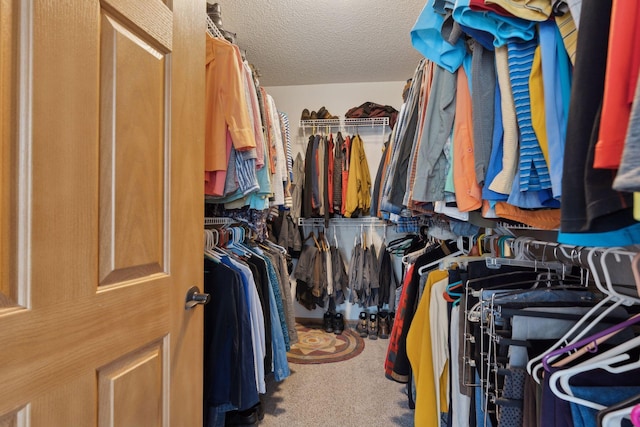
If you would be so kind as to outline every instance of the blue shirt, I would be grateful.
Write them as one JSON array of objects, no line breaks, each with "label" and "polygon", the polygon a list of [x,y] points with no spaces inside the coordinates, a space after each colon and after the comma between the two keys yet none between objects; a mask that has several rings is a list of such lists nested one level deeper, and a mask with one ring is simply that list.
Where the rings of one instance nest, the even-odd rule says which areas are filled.
[{"label": "blue shirt", "polygon": [[539,22],[539,31],[542,65],[544,92],[546,126],[549,154],[549,170],[554,198],[560,198],[562,191],[562,183],[563,165],[569,101],[571,88],[571,71],[569,59],[556,24],[552,21]]},{"label": "blue shirt", "polygon": [[411,31],[411,41],[415,49],[419,51],[424,57],[432,61],[448,71],[452,73],[458,69],[467,53],[463,39],[459,38],[454,45],[444,40],[441,34],[442,27],[444,20],[443,16],[435,12],[434,7],[434,0],[428,0]]},{"label": "blue shirt", "polygon": [[535,22],[530,21],[519,18],[499,15],[491,11],[475,11],[470,8],[469,4],[469,0],[457,0],[453,12],[453,17],[460,25],[488,33],[494,36],[493,44],[497,47],[502,46],[511,41],[516,42],[520,42],[532,40],[535,36]]}]

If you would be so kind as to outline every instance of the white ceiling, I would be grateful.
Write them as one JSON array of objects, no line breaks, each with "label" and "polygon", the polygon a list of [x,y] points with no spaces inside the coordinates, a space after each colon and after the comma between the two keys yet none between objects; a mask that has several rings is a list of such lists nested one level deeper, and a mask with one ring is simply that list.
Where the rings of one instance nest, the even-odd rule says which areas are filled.
[{"label": "white ceiling", "polygon": [[[411,78],[421,56],[412,46],[410,40],[410,31],[425,4],[425,0],[219,0],[223,29],[237,34],[237,44],[247,52],[247,59],[259,70],[261,86],[274,86],[361,82],[402,81]],[[216,0],[206,0],[212,4]]]}]

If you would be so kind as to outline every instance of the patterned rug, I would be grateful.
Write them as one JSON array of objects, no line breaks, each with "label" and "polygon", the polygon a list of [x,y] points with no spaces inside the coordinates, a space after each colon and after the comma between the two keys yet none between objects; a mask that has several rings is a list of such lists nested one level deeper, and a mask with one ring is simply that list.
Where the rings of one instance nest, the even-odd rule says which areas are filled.
[{"label": "patterned rug", "polygon": [[348,360],[360,354],[364,348],[364,340],[354,331],[346,327],[341,335],[325,332],[320,325],[315,325],[307,326],[296,324],[299,342],[291,346],[291,350],[287,354],[288,361],[292,363],[301,364],[317,364],[337,362]]}]

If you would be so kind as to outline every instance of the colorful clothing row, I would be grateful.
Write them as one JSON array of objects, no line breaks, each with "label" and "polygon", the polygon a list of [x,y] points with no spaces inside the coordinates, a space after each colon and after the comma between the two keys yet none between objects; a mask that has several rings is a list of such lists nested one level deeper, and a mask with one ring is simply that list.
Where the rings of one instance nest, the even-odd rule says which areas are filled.
[{"label": "colorful clothing row", "polygon": [[299,153],[294,164],[294,176],[293,180],[295,184],[294,192],[292,212],[301,212],[303,217],[323,217],[327,219],[333,216],[355,217],[369,214],[371,199],[371,179],[363,141],[359,135],[343,137],[339,131],[334,141],[333,133],[328,136],[316,135],[310,136],[303,161]]},{"label": "colorful clothing row", "polygon": [[290,187],[292,176],[291,139],[287,115],[278,112],[274,100],[263,88],[258,86],[248,62],[243,61],[237,46],[222,39],[207,36],[206,86],[205,90],[206,112],[205,152],[205,193],[208,202],[222,204],[228,209],[238,209],[247,206],[261,211],[271,206],[291,207]]},{"label": "colorful clothing row", "polygon": [[[415,398],[414,425],[444,425],[459,426],[480,425],[504,427],[573,426],[596,425],[597,411],[594,406],[564,400],[556,396],[549,387],[549,377],[556,372],[583,365],[591,358],[602,359],[603,352],[635,339],[636,335],[630,326],[638,321],[622,306],[612,309],[605,318],[588,326],[589,336],[569,346],[563,337],[604,297],[581,286],[565,286],[567,281],[557,282],[563,286],[535,288],[537,268],[503,266],[498,270],[490,268],[482,261],[472,261],[458,269],[417,272],[425,264],[427,255],[422,255],[408,269],[393,327],[385,367],[385,375],[390,379],[401,382],[413,381],[414,386],[409,394]],[[568,386],[572,393],[600,406],[613,408],[634,396],[637,403],[640,388],[635,365],[629,364],[629,371],[605,372],[600,362],[574,376]],[[552,359],[554,366],[545,367],[544,381],[540,387],[526,369],[529,361],[549,353],[549,347],[556,342],[564,342],[567,359]],[[614,340],[599,341],[597,346],[579,354],[571,352],[610,333],[612,327],[617,330]],[[605,387],[612,392],[605,397],[601,394]],[[448,422],[441,422],[443,413]]]},{"label": "colorful clothing row", "polygon": [[375,216],[387,218],[409,212],[415,215],[437,212],[437,204],[453,206],[460,212],[481,211],[486,218],[504,218],[543,228],[560,228],[560,242],[581,245],[623,246],[640,242],[640,226],[633,216],[633,192],[640,188],[640,169],[634,159],[640,158],[633,109],[640,64],[640,37],[634,29],[640,17],[640,7],[625,0],[589,0],[565,2],[494,0],[428,0],[411,33],[413,46],[426,57],[418,66],[382,161],[376,184]]},{"label": "colorful clothing row", "polygon": [[211,295],[210,303],[205,306],[204,331],[204,385],[205,425],[212,427],[224,426],[225,413],[234,410],[247,410],[259,402],[258,395],[266,393],[265,376],[273,372],[276,381],[281,381],[290,375],[286,353],[297,340],[293,303],[291,298],[286,261],[283,254],[267,247],[254,247],[249,249],[251,257],[240,257],[231,253],[217,257],[204,257],[204,290]]}]

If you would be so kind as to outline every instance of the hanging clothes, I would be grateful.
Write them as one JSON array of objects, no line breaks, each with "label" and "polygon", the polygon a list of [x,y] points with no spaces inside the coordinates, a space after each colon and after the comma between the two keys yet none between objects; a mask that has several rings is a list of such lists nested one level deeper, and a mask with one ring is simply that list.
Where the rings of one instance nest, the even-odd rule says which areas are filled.
[{"label": "hanging clothes", "polygon": [[371,179],[363,142],[359,135],[355,135],[352,141],[350,153],[350,159],[347,189],[345,196],[346,202],[344,216],[351,217],[355,215],[368,214],[371,202]]}]

